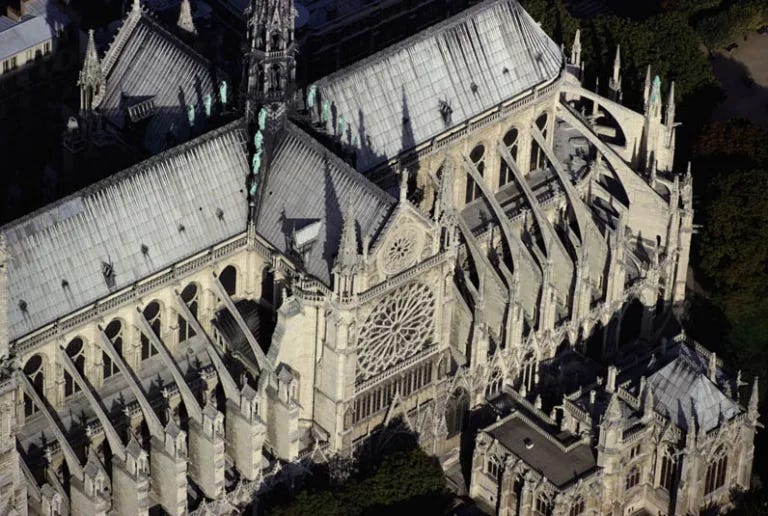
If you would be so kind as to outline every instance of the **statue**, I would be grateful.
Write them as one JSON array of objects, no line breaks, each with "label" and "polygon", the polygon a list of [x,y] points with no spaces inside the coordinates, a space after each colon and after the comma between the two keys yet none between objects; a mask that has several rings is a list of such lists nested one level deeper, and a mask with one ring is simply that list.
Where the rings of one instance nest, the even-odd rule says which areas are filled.
[{"label": "statue", "polygon": [[281,88],[281,71],[279,65],[273,65],[270,70],[270,91],[279,91]]},{"label": "statue", "polygon": [[249,195],[251,198],[255,197],[256,193],[257,193],[258,181],[256,176],[252,177],[251,182],[249,189]]},{"label": "statue", "polygon": [[219,93],[222,104],[222,105],[226,106],[228,99],[227,95],[228,95],[228,89],[227,83],[226,81],[222,81],[219,86]]},{"label": "statue", "polygon": [[210,93],[205,96],[204,101],[204,109],[206,117],[210,117],[211,116],[212,108],[212,97]]},{"label": "statue", "polygon": [[187,115],[189,123],[190,126],[194,126],[195,122],[195,106],[191,104],[190,104],[188,105],[187,106]]},{"label": "statue", "polygon": [[261,130],[260,130],[255,133],[254,138],[254,146],[255,148],[257,153],[261,153],[261,151],[263,147],[263,143],[264,139]]},{"label": "statue", "polygon": [[258,122],[259,128],[262,132],[266,127],[266,123],[267,111],[266,107],[262,107],[259,112],[258,115]]},{"label": "statue", "polygon": [[252,160],[252,171],[254,175],[258,175],[261,164],[261,152],[256,152],[258,153],[254,153]]},{"label": "statue", "polygon": [[307,104],[307,108],[310,109],[314,108],[316,97],[317,89],[316,85],[311,85],[309,88],[307,95],[306,104]]},{"label": "statue", "polygon": [[322,104],[321,120],[323,123],[327,123],[330,119],[331,111],[330,107],[330,103],[326,100],[324,100]]},{"label": "statue", "polygon": [[346,129],[346,122],[343,116],[339,116],[338,119],[338,135],[343,138],[343,135]]}]

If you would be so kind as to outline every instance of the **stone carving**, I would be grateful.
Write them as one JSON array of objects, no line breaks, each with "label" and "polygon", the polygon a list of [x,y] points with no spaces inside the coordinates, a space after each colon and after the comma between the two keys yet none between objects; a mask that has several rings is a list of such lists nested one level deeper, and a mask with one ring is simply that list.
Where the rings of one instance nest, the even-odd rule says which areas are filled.
[{"label": "stone carving", "polygon": [[429,288],[417,281],[399,288],[391,293],[377,305],[367,319],[360,332],[357,353],[357,380],[362,381],[374,376],[422,350],[432,343],[434,322],[435,299]]},{"label": "stone carving", "polygon": [[382,268],[386,274],[391,275],[398,273],[413,265],[419,257],[419,252],[423,245],[421,232],[416,228],[412,226],[406,226],[393,234],[388,241],[382,257]]}]

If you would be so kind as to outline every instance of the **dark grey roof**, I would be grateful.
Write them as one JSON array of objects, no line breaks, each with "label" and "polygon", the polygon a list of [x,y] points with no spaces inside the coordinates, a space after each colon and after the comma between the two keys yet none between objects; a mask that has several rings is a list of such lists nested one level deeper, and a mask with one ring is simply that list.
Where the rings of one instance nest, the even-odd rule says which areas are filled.
[{"label": "dark grey roof", "polygon": [[563,486],[596,467],[595,459],[589,444],[580,441],[568,446],[562,443],[557,436],[517,412],[512,414],[500,424],[488,432],[504,446],[531,467],[545,476],[554,484],[558,486]]},{"label": "dark grey roof", "polygon": [[187,105],[196,105],[196,124],[201,124],[204,118],[203,103],[206,95],[216,93],[216,72],[212,64],[145,15],[130,12],[104,59],[104,71],[106,79],[106,92],[100,108],[110,122],[121,128],[125,127],[129,121],[127,108],[151,99],[155,112],[149,119],[143,135],[143,145],[153,154],[169,147],[168,136],[172,133],[175,142],[186,141],[191,134],[187,113]]},{"label": "dark grey roof", "polygon": [[727,396],[708,378],[706,361],[695,350],[681,344],[679,356],[649,377],[648,381],[652,387],[657,406],[662,405],[669,413],[671,421],[683,429],[688,429],[687,421],[693,411],[699,428],[708,431],[718,426],[720,419],[727,420],[739,413],[740,409],[738,404]]},{"label": "dark grey roof", "polygon": [[[338,127],[337,118],[343,115],[347,128],[343,140],[356,148],[358,168],[365,170],[421,143],[479,114],[540,84],[556,78],[562,69],[563,59],[559,48],[515,0],[496,0],[485,2],[353,65],[316,82],[321,100],[331,101],[334,127]],[[449,121],[445,120],[440,108],[440,101],[446,101],[452,110]]]},{"label": "dark grey roof", "polygon": [[285,131],[279,137],[261,195],[262,199],[257,221],[257,232],[282,252],[288,253],[292,231],[301,229],[319,221],[319,227],[313,228],[314,239],[305,246],[304,264],[306,271],[329,284],[331,270],[341,237],[342,217],[350,205],[355,215],[358,241],[365,235],[375,236],[379,232],[395,204],[395,200],[331,153],[310,136],[289,122]]},{"label": "dark grey roof", "polygon": [[0,26],[4,27],[0,32],[0,61],[4,60],[21,53],[28,49],[35,47],[47,41],[52,41],[54,34],[53,29],[43,16],[23,20],[10,26],[7,22],[3,22]]},{"label": "dark grey roof", "polygon": [[[90,303],[199,251],[244,231],[246,223],[247,205],[243,191],[248,170],[244,144],[245,136],[238,121],[126,170],[0,229],[6,238],[9,257],[9,331],[11,340],[17,338]],[[109,288],[102,273],[102,264],[112,261],[114,273],[114,288]]]}]

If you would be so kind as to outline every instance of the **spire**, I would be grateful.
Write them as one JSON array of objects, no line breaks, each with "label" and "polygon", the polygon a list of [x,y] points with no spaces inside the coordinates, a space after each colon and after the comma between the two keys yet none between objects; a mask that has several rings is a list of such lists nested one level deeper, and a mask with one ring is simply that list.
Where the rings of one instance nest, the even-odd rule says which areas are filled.
[{"label": "spire", "polygon": [[140,14],[141,12],[141,4],[140,0],[133,0],[131,10],[131,14]]},{"label": "spire", "polygon": [[575,35],[573,44],[571,50],[571,64],[577,67],[581,68],[581,53],[582,53],[580,29],[577,29]]},{"label": "spire", "polygon": [[197,31],[192,17],[191,6],[189,0],[182,0],[178,19],[177,26],[182,32],[188,35],[196,35]]},{"label": "spire", "polygon": [[643,405],[644,417],[646,420],[650,420],[653,416],[654,413],[655,399],[653,394],[651,385],[649,384],[646,389],[645,397]]},{"label": "spire", "polygon": [[670,87],[667,107],[666,112],[666,117],[665,122],[667,127],[668,133],[672,131],[674,127],[675,119],[676,106],[675,99],[675,82],[671,81]]},{"label": "spire", "polygon": [[621,62],[620,49],[620,45],[617,45],[616,53],[613,66],[613,73],[610,81],[609,88],[611,92],[612,100],[619,102],[621,101],[622,91]]},{"label": "spire", "polygon": [[654,77],[654,78],[651,84],[650,94],[648,102],[648,106],[646,112],[646,116],[653,120],[661,122],[661,110],[662,106],[661,97],[661,82],[658,75]]},{"label": "spire", "polygon": [[759,377],[755,376],[750,397],[748,404],[748,416],[752,421],[756,421],[758,417],[759,391],[758,383]]},{"label": "spire", "polygon": [[611,396],[611,398],[605,413],[604,420],[607,424],[613,423],[617,423],[621,421],[622,417],[621,409],[618,394],[614,392]]},{"label": "spire", "polygon": [[648,109],[650,96],[652,79],[651,74],[651,68],[650,63],[647,68],[644,90],[644,110],[646,113]]},{"label": "spire", "polygon": [[90,111],[98,107],[104,94],[105,82],[101,65],[96,48],[94,36],[94,31],[91,29],[88,34],[88,41],[83,66],[80,72],[78,82],[81,93],[81,100],[80,105],[81,111]]},{"label": "spire", "polygon": [[358,241],[356,231],[356,223],[351,202],[344,216],[342,233],[338,252],[335,263],[335,270],[341,272],[341,271],[348,272],[356,266],[358,262]]}]

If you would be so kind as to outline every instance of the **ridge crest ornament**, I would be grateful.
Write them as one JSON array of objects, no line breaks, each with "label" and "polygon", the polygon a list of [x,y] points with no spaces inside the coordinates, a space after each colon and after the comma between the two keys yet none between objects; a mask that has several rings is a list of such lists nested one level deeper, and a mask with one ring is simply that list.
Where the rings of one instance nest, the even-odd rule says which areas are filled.
[{"label": "ridge crest ornament", "polygon": [[415,282],[403,286],[390,293],[376,305],[360,330],[357,351],[357,383],[361,382],[375,376],[430,346],[433,342],[435,299],[430,289],[423,284]]},{"label": "ridge crest ornament", "polygon": [[383,271],[388,275],[394,275],[414,265],[418,259],[423,245],[423,237],[421,232],[416,227],[408,225],[400,229],[391,236],[387,241],[381,260],[381,266]]}]

